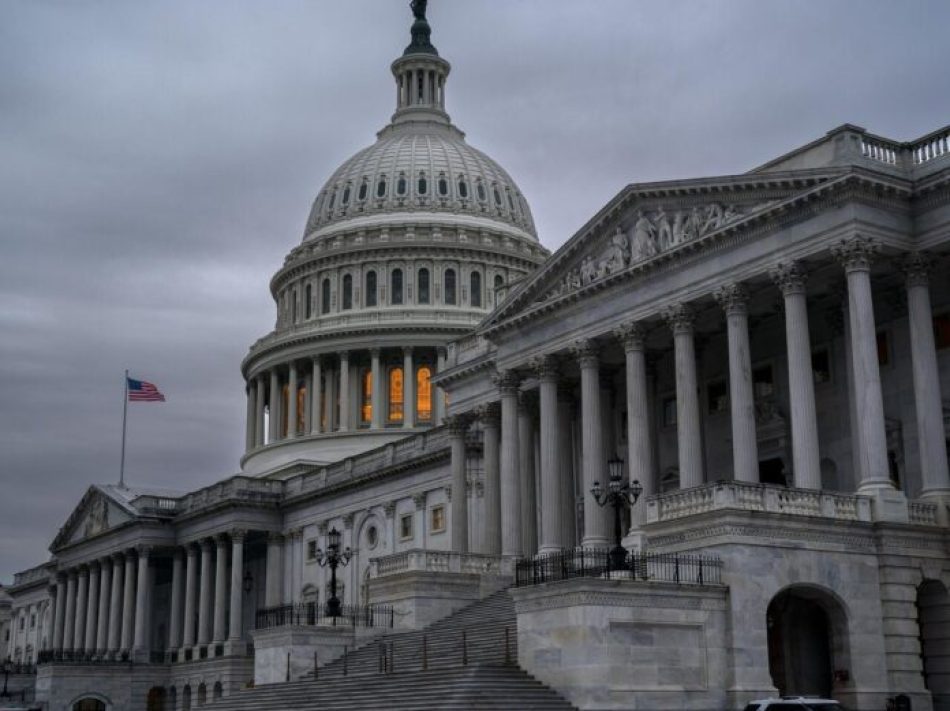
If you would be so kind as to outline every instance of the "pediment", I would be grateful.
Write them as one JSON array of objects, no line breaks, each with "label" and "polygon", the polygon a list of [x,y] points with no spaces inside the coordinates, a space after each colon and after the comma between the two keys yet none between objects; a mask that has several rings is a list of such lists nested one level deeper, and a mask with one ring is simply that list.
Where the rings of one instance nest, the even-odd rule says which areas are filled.
[{"label": "pediment", "polygon": [[773,180],[756,176],[753,184],[744,176],[696,181],[630,186],[620,193],[562,247],[484,322],[480,330],[490,332],[498,325],[543,304],[608,283],[616,275],[693,253],[712,238],[753,220],[836,176],[812,171],[806,176],[780,176]]},{"label": "pediment", "polygon": [[133,518],[132,514],[98,487],[93,486],[89,488],[60,530],[53,543],[52,548],[57,549],[63,546],[74,544],[86,539],[91,538],[129,521]]}]

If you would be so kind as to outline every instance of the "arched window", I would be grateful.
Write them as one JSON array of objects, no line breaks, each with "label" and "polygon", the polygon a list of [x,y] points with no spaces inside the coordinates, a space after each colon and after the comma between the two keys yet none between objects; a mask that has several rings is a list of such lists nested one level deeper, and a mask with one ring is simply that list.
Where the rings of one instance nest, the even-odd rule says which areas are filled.
[{"label": "arched window", "polygon": [[468,187],[467,183],[464,178],[460,178],[458,182],[458,193],[460,198],[464,199],[468,198]]},{"label": "arched window", "polygon": [[377,182],[376,191],[377,198],[381,198],[385,197],[386,191],[386,180],[385,175],[381,175]]},{"label": "arched window", "polygon": [[394,269],[391,274],[391,304],[398,305],[403,304],[403,273],[401,269]]},{"label": "arched window", "polygon": [[371,369],[366,369],[363,374],[361,380],[361,421],[363,424],[372,422],[372,389],[373,381]]},{"label": "arched window", "polygon": [[470,276],[471,305],[474,307],[482,307],[481,281],[481,272],[473,271]]},{"label": "arched window", "polygon": [[504,277],[500,274],[496,274],[494,278],[494,288],[497,289],[504,286]]},{"label": "arched window", "polygon": [[364,177],[360,185],[358,193],[358,200],[362,201],[366,199],[368,190],[367,179]]},{"label": "arched window", "polygon": [[424,173],[420,173],[419,176],[417,186],[417,191],[419,195],[425,195],[427,192],[427,181]]},{"label": "arched window", "polygon": [[493,185],[493,193],[495,204],[500,207],[502,205],[502,201],[500,193],[497,185]]},{"label": "arched window", "polygon": [[347,184],[344,189],[342,199],[342,204],[345,205],[349,203],[351,188],[349,184]]},{"label": "arched window", "polygon": [[351,309],[353,305],[353,280],[351,274],[345,274],[343,280],[343,299],[342,308],[346,310]]},{"label": "arched window", "polygon": [[330,312],[331,290],[330,280],[326,277],[321,284],[321,314],[327,314]]},{"label": "arched window", "polygon": [[430,303],[430,274],[428,268],[421,268],[418,272],[417,291],[419,304],[426,304]]},{"label": "arched window", "polygon": [[448,195],[448,182],[444,174],[441,174],[438,181],[438,191],[440,196],[444,196]]},{"label": "arched window", "polygon": [[377,276],[375,271],[370,271],[366,274],[365,297],[365,305],[369,307],[377,305]]},{"label": "arched window", "polygon": [[332,213],[334,207],[336,195],[336,191],[335,189],[331,192],[327,210],[328,210],[328,215]]},{"label": "arched window", "polygon": [[397,183],[396,191],[398,195],[405,195],[407,191],[407,181],[404,174],[400,174]]},{"label": "arched window", "polygon": [[308,283],[305,288],[305,318],[309,319],[312,315],[312,285]]},{"label": "arched window", "polygon": [[509,205],[509,208],[513,213],[515,209],[514,205],[510,191],[506,189],[506,193],[507,201]]},{"label": "arched window", "polygon": [[485,188],[483,183],[479,180],[476,185],[478,199],[483,203],[486,199],[486,193]]},{"label": "arched window", "polygon": [[456,273],[454,269],[446,269],[444,276],[444,303],[452,305],[456,304]]},{"label": "arched window", "polygon": [[388,375],[389,385],[389,420],[395,422],[401,422],[403,418],[404,390],[403,373],[402,367],[391,367]]},{"label": "arched window", "polygon": [[417,417],[420,422],[427,422],[432,420],[432,400],[431,385],[430,381],[431,377],[431,369],[427,366],[422,366],[417,371],[416,381],[417,389]]},{"label": "arched window", "polygon": [[297,298],[297,291],[293,289],[290,293],[291,307],[291,319],[293,323],[297,322],[298,309]]}]

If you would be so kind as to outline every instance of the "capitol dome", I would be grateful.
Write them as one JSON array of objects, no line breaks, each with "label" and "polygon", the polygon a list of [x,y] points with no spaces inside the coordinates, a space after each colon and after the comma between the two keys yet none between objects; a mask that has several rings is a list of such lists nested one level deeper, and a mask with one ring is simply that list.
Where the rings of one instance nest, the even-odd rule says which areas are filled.
[{"label": "capitol dome", "polygon": [[440,424],[445,410],[444,394],[429,381],[445,366],[445,345],[469,333],[503,299],[509,287],[535,269],[549,254],[538,240],[528,203],[512,177],[495,161],[468,144],[445,110],[445,86],[451,68],[431,43],[424,2],[416,2],[411,44],[390,67],[398,89],[396,110],[373,144],[355,154],[336,170],[314,199],[301,243],[292,250],[270,282],[277,313],[274,330],[253,344],[242,365],[248,396],[246,449],[241,468],[250,475],[282,477],[294,473],[300,465],[328,464]]}]

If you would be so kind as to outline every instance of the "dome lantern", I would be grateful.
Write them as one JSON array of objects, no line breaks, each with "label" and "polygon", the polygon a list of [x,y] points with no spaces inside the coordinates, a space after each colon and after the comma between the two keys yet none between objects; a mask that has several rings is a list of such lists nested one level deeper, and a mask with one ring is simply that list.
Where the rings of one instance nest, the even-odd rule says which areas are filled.
[{"label": "dome lantern", "polygon": [[432,121],[448,125],[450,121],[445,109],[445,99],[444,94],[446,79],[450,71],[450,64],[439,56],[437,51],[430,41],[431,29],[425,16],[427,0],[413,0],[411,5],[415,20],[411,29],[412,40],[400,58],[393,62],[391,69],[396,82],[397,94],[397,107],[392,119],[393,124],[419,120]]}]

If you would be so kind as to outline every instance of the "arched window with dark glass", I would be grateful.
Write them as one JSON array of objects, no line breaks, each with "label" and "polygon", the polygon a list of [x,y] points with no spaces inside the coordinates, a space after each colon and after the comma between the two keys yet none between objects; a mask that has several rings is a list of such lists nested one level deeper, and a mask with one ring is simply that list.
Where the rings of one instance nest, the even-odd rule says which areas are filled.
[{"label": "arched window with dark glass", "polygon": [[455,270],[450,268],[445,271],[444,278],[444,303],[454,305],[457,301],[457,293],[456,274]]},{"label": "arched window with dark glass", "polygon": [[361,201],[365,200],[367,196],[368,188],[367,179],[364,177],[360,185],[358,193],[358,200]]},{"label": "arched window with dark glass", "polygon": [[353,280],[351,274],[346,274],[343,278],[343,285],[342,308],[346,310],[351,309],[353,305]]},{"label": "arched window with dark glass", "polygon": [[418,369],[416,379],[417,391],[417,417],[420,422],[430,422],[432,418],[432,407],[431,370],[428,366],[424,365]]},{"label": "arched window with dark glass", "polygon": [[328,214],[332,214],[335,202],[336,194],[335,188],[331,193],[327,208]]},{"label": "arched window with dark glass", "polygon": [[481,272],[473,271],[470,276],[471,305],[474,307],[482,307],[481,281]]},{"label": "arched window with dark glass", "polygon": [[397,183],[396,191],[397,195],[405,195],[407,191],[407,181],[404,175],[400,173]]},{"label": "arched window with dark glass", "polygon": [[494,278],[494,287],[496,290],[504,286],[504,277],[500,274],[496,274]]},{"label": "arched window with dark glass", "polygon": [[460,178],[458,182],[458,193],[460,198],[464,199],[468,199],[468,185],[464,178]]},{"label": "arched window with dark glass", "polygon": [[397,268],[392,271],[391,276],[391,304],[398,305],[403,304],[403,274],[402,270]]},{"label": "arched window with dark glass", "polygon": [[401,367],[391,367],[388,374],[389,396],[389,408],[388,419],[393,422],[401,422],[403,418],[404,392],[403,371]]},{"label": "arched window with dark glass", "polygon": [[418,272],[417,288],[418,292],[418,303],[422,304],[426,304],[430,303],[430,273],[428,268],[421,268]]},{"label": "arched window with dark glass", "polygon": [[438,181],[438,191],[440,196],[448,196],[448,182],[444,174],[441,174]]},{"label": "arched window with dark glass", "polygon": [[321,313],[326,314],[330,313],[331,287],[329,278],[325,278],[322,283],[321,288]]},{"label": "arched window with dark glass", "polygon": [[386,191],[386,179],[384,175],[378,179],[376,190],[376,195],[379,199],[385,197]]},{"label": "arched window with dark glass", "polygon": [[493,193],[495,204],[500,207],[502,204],[502,199],[497,185],[493,185]]},{"label": "arched window with dark glass", "polygon": [[377,276],[375,271],[370,271],[366,273],[365,295],[365,305],[368,307],[372,307],[377,305]]},{"label": "arched window with dark glass", "polygon": [[342,199],[342,203],[344,206],[349,203],[351,188],[349,184],[347,184],[344,189]]},{"label": "arched window with dark glass", "polygon": [[427,192],[427,181],[424,173],[420,173],[417,186],[417,191],[419,195],[425,195]]},{"label": "arched window with dark glass", "polygon": [[307,319],[311,318],[312,314],[312,285],[308,283],[305,288],[305,318]]},{"label": "arched window with dark glass", "polygon": [[479,180],[476,185],[478,199],[483,203],[486,199],[486,191],[483,183]]}]

